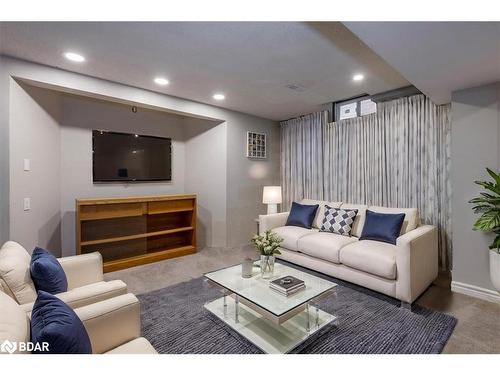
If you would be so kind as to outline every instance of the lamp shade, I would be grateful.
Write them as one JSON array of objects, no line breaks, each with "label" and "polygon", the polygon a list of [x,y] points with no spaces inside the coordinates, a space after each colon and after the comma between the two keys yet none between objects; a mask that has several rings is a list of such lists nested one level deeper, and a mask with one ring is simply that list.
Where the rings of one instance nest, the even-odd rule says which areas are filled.
[{"label": "lamp shade", "polygon": [[281,204],[282,202],[281,186],[264,186],[263,193],[263,203],[266,204]]}]

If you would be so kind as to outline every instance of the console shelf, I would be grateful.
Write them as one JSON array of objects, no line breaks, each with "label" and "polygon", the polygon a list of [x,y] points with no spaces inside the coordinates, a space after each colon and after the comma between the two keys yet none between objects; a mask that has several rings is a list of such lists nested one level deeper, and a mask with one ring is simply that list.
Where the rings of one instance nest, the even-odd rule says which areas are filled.
[{"label": "console shelf", "polygon": [[86,241],[81,242],[82,247],[83,246],[101,244],[113,242],[117,242],[130,240],[149,237],[157,236],[185,231],[189,231],[195,229],[192,227],[182,227],[178,228],[166,230],[147,233],[144,233],[126,236],[118,237],[113,237],[96,240]]},{"label": "console shelf", "polygon": [[193,209],[191,208],[180,208],[176,209],[168,209],[161,211],[150,212],[149,214],[151,215],[162,214],[172,213],[185,212],[193,211]]},{"label": "console shelf", "polygon": [[124,198],[82,199],[76,199],[76,239],[77,253],[81,254],[98,251],[102,254],[104,265],[104,273],[138,265],[189,254],[196,252],[196,195],[169,195],[167,196],[148,196]]}]

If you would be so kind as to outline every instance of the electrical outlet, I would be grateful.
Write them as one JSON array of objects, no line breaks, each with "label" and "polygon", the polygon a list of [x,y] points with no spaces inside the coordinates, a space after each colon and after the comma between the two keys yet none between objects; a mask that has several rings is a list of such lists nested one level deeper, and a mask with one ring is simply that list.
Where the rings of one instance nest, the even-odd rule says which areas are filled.
[{"label": "electrical outlet", "polygon": [[30,198],[24,198],[24,203],[23,201],[24,205],[23,205],[24,207],[24,211],[26,211],[30,210]]}]

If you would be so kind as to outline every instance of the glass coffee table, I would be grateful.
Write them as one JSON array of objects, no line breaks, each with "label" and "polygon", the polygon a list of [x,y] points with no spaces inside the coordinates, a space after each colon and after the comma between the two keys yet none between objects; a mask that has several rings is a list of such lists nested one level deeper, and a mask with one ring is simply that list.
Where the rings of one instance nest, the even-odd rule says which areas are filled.
[{"label": "glass coffee table", "polygon": [[[338,321],[335,316],[319,309],[315,304],[323,298],[336,296],[337,284],[306,273],[282,264],[276,263],[274,271],[274,276],[270,279],[262,279],[259,268],[254,267],[252,278],[242,278],[241,264],[205,274],[206,278],[223,292],[225,296],[205,304],[205,308],[227,325],[254,344],[266,353],[285,353],[289,352],[326,326]],[[269,282],[273,280],[285,276],[293,276],[304,281],[306,288],[288,297],[270,289]]]}]

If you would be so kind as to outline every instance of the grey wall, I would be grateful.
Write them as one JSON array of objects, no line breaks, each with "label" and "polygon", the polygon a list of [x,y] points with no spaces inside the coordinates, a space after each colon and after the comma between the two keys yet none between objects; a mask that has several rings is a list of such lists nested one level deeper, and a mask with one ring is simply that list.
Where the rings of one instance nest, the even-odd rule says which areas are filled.
[{"label": "grey wall", "polygon": [[185,188],[186,192],[197,192],[197,238],[198,246],[227,246],[227,228],[226,223],[228,219],[226,211],[227,207],[227,152],[226,148],[227,138],[227,122],[221,124],[208,122],[197,119],[185,119],[186,140],[185,147],[185,163],[186,169]]},{"label": "grey wall", "polygon": [[[228,203],[227,211],[228,239],[228,245],[237,246],[248,242],[251,237],[256,233],[256,225],[255,220],[259,214],[265,214],[267,209],[266,205],[262,204],[262,191],[264,185],[280,185],[279,164],[280,152],[279,123],[250,116],[241,116],[237,119],[233,119],[231,115],[228,120],[227,153],[228,159],[227,163]],[[246,154],[246,134],[248,130],[267,134],[268,150],[267,159],[263,160],[247,159]]]},{"label": "grey wall", "polygon": [[498,171],[500,166],[500,83],[487,85],[453,92],[452,97],[452,168],[451,173],[452,195],[453,265],[452,277],[454,282],[458,282],[493,290],[489,275],[488,246],[494,236],[471,230],[472,226],[477,217],[471,210],[471,205],[466,202],[477,195],[482,190],[472,181],[488,179],[485,166]]},{"label": "grey wall", "polygon": [[[14,77],[35,86],[122,104],[135,104],[141,107],[206,120],[205,126],[192,128],[197,121],[187,121],[183,131],[184,139],[184,191],[198,194],[200,237],[201,241],[213,246],[232,245],[246,243],[255,230],[254,220],[259,213],[265,212],[265,207],[261,202],[262,186],[279,182],[279,140],[276,122],[208,105],[119,84],[6,57],[0,57],[2,68],[0,72],[0,84]],[[92,126],[88,121],[90,112],[74,107],[68,112],[68,104],[62,105],[61,156],[61,188],[60,207],[63,218],[63,254],[73,253],[71,238],[73,229],[71,222],[74,195],[96,196],[112,194],[130,194],[130,187],[123,186],[107,187],[89,186],[90,175],[81,179],[73,174],[88,174],[88,157],[80,154],[91,138],[88,131]],[[270,137],[269,159],[265,161],[250,161],[245,156],[245,131],[260,131],[268,133]],[[133,194],[152,193],[157,194],[179,192],[176,183],[168,186],[156,186],[138,187]],[[2,137],[2,141],[8,139],[8,109],[0,114],[0,131],[7,133],[7,137]],[[3,148],[0,160],[0,173],[9,174],[8,158]],[[0,88],[0,110],[8,97],[9,90],[4,84]],[[1,200],[9,202],[9,193],[3,178],[0,187],[3,191]],[[0,204],[0,217],[9,218],[8,205]],[[99,109],[99,113],[105,117],[108,110]],[[25,228],[26,231],[38,231],[39,228]],[[3,237],[9,237],[5,228]],[[77,180],[83,184],[77,186]]]},{"label": "grey wall", "polygon": [[[37,88],[22,86],[14,80],[10,80],[10,102],[9,117],[10,145],[9,149],[10,173],[10,239],[22,243],[28,250],[32,250],[36,245],[52,250],[56,255],[60,255],[61,244],[60,221],[61,217],[60,206],[60,134],[59,130],[60,108],[60,96],[50,94],[45,90]],[[23,201],[25,197],[31,199],[31,208],[28,212],[23,209]],[[31,171],[23,171],[23,158],[30,159]]]},{"label": "grey wall", "polygon": [[9,236],[9,98],[9,78],[4,61],[0,55],[0,243],[3,243],[8,240]]}]

